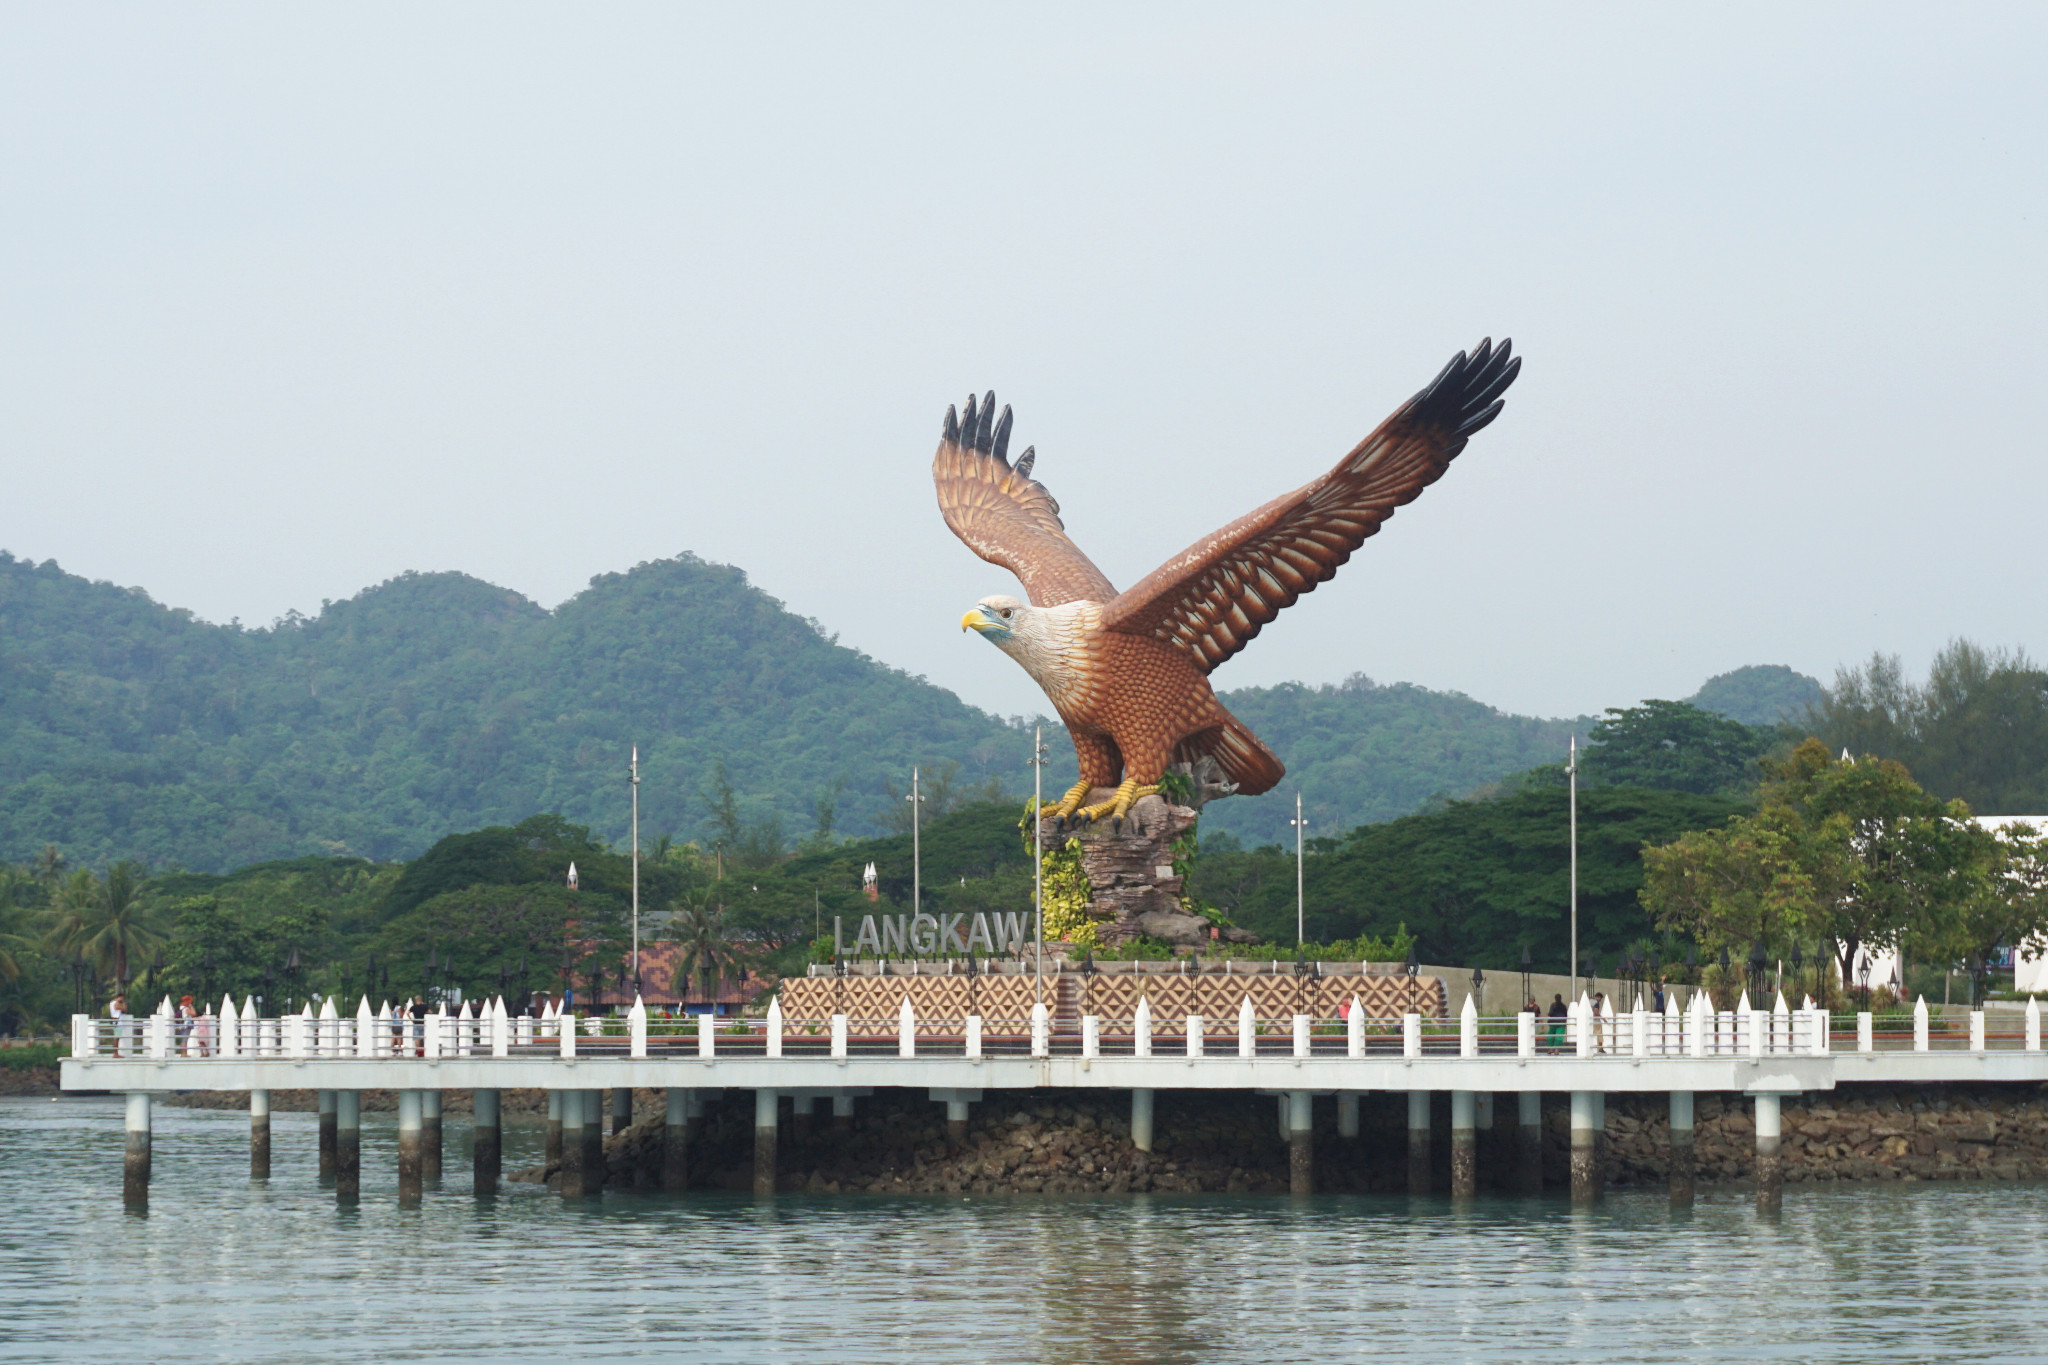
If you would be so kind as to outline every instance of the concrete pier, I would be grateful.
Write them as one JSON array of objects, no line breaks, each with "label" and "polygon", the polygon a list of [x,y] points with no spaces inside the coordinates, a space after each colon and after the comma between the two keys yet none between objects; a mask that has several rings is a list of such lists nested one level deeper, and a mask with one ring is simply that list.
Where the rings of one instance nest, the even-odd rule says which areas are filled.
[{"label": "concrete pier", "polygon": [[970,1101],[955,1094],[947,1099],[947,1128],[949,1141],[959,1143],[965,1139],[970,1113]]},{"label": "concrete pier", "polygon": [[603,1091],[598,1088],[580,1092],[584,1107],[584,1125],[582,1131],[583,1155],[582,1164],[584,1194],[600,1194],[608,1181],[608,1166],[604,1148],[603,1107]]},{"label": "concrete pier", "polygon": [[353,1090],[338,1090],[334,1092],[335,1110],[335,1147],[334,1184],[338,1200],[353,1201],[360,1197],[360,1092]]},{"label": "concrete pier", "polygon": [[1760,1093],[1755,1096],[1756,1198],[1758,1211],[1773,1212],[1781,1208],[1783,1175],[1780,1152],[1781,1120],[1781,1097],[1774,1093]]},{"label": "concrete pier", "polygon": [[800,1093],[793,1099],[792,1114],[793,1135],[797,1142],[801,1143],[807,1140],[811,1134],[816,1097]]},{"label": "concrete pier", "polygon": [[1470,1091],[1452,1091],[1451,1096],[1451,1184],[1453,1198],[1469,1198],[1477,1193],[1476,1113],[1475,1094]]},{"label": "concrete pier", "polygon": [[443,1154],[442,1093],[436,1088],[419,1091],[421,1102],[421,1174],[425,1181],[438,1182],[442,1177]]},{"label": "concrete pier", "polygon": [[147,1092],[128,1092],[126,1096],[125,1123],[126,1144],[124,1166],[123,1199],[126,1204],[136,1206],[147,1205],[152,1163],[152,1095]]},{"label": "concrete pier", "polygon": [[1696,1163],[1695,1150],[1694,1097],[1690,1091],[1672,1091],[1669,1098],[1669,1140],[1668,1163],[1669,1196],[1671,1207],[1690,1207],[1694,1204]]},{"label": "concrete pier", "polygon": [[1591,1204],[1601,1197],[1600,1165],[1596,1140],[1596,1113],[1601,1096],[1595,1091],[1572,1091],[1571,1096],[1570,1127],[1570,1183],[1571,1199],[1574,1204]]},{"label": "concrete pier", "polygon": [[849,1091],[840,1091],[833,1095],[833,1127],[837,1132],[851,1129],[855,1112],[855,1096]]},{"label": "concrete pier", "polygon": [[1541,1091],[1520,1091],[1518,1095],[1518,1120],[1516,1132],[1516,1188],[1524,1194],[1541,1194],[1543,1186],[1542,1137],[1541,1130]]},{"label": "concrete pier", "polygon": [[478,1196],[488,1196],[497,1194],[502,1168],[501,1092],[496,1089],[480,1089],[473,1092],[473,1193]]},{"label": "concrete pier", "polygon": [[1492,1091],[1474,1091],[1477,1183],[1482,1188],[1497,1188],[1506,1186],[1507,1175],[1503,1167],[1496,1138],[1495,1117],[1495,1097]]},{"label": "concrete pier", "polygon": [[1289,1113],[1289,1158],[1290,1192],[1295,1195],[1314,1194],[1313,1103],[1312,1091],[1290,1091],[1286,1096]]},{"label": "concrete pier", "polygon": [[1360,1096],[1354,1092],[1342,1092],[1337,1095],[1337,1130],[1339,1138],[1356,1139],[1360,1134]]},{"label": "concrete pier", "polygon": [[423,1189],[422,1161],[423,1157],[423,1091],[404,1089],[397,1092],[398,1110],[398,1194],[401,1204],[420,1202]]},{"label": "concrete pier", "polygon": [[755,1093],[754,1160],[753,1193],[758,1196],[775,1194],[777,1163],[777,1148],[778,1092],[770,1089],[757,1089]]},{"label": "concrete pier", "polygon": [[318,1177],[323,1180],[333,1180],[336,1169],[336,1092],[329,1088],[316,1091],[316,1102],[318,1118]]},{"label": "concrete pier", "polygon": [[1408,1189],[1411,1194],[1429,1194],[1432,1188],[1432,1167],[1430,1147],[1431,1116],[1430,1112],[1432,1091],[1410,1090],[1408,1094]]},{"label": "concrete pier", "polygon": [[560,1167],[564,1160],[563,1134],[564,1120],[564,1097],[567,1092],[552,1089],[547,1092],[548,1102],[544,1149],[544,1159],[548,1165]]},{"label": "concrete pier", "polygon": [[685,1089],[671,1086],[664,1095],[666,1105],[661,1186],[664,1191],[678,1194],[688,1188],[689,1092]]},{"label": "concrete pier", "polygon": [[1131,1093],[1131,1137],[1134,1148],[1140,1151],[1149,1152],[1153,1150],[1154,1117],[1154,1091],[1150,1089],[1133,1089]]},{"label": "concrete pier", "polygon": [[633,1090],[629,1087],[620,1086],[612,1088],[611,1123],[611,1133],[616,1135],[631,1126],[633,1110]]},{"label": "concrete pier", "polygon": [[[586,1147],[584,1140],[585,1108],[582,1091],[551,1092],[551,1110],[555,1109],[559,1100],[559,1192],[565,1198],[580,1198],[586,1194],[584,1166]],[[558,1125],[551,1121],[551,1129]]]},{"label": "concrete pier", "polygon": [[250,1091],[250,1171],[252,1179],[269,1179],[271,1165],[271,1127],[269,1090],[255,1089]]}]

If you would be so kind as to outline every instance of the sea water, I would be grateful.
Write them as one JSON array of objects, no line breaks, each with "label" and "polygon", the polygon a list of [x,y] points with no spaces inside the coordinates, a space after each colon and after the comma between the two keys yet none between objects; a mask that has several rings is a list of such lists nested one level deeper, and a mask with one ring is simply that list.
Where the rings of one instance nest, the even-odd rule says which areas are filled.
[{"label": "sea water", "polygon": [[[1707,1191],[1691,1213],[1673,1213],[1659,1192],[1615,1192],[1589,1212],[1556,1198],[1260,1197],[672,1197],[621,1191],[575,1202],[521,1183],[484,1202],[469,1194],[466,1116],[449,1115],[444,1182],[414,1208],[398,1205],[393,1116],[364,1114],[361,1202],[345,1208],[317,1181],[315,1116],[274,1114],[271,1179],[248,1179],[246,1113],[156,1107],[152,1196],[146,1213],[122,1208],[123,1126],[118,1098],[0,1099],[0,1359],[102,1362],[680,1361],[685,1362],[1314,1362],[2038,1361],[2048,1359],[2048,1187],[2026,1184],[1788,1186],[1781,1215],[1759,1217],[1743,1190]],[[506,1169],[538,1161],[542,1130],[507,1119]]]}]

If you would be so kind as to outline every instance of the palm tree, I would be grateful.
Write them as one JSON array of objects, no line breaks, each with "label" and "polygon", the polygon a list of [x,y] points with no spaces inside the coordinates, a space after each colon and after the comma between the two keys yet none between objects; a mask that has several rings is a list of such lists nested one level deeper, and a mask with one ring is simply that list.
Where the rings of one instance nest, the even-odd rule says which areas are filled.
[{"label": "palm tree", "polygon": [[142,900],[143,869],[126,859],[109,868],[103,880],[95,878],[89,870],[81,869],[59,884],[43,941],[45,948],[62,957],[76,953],[92,964],[102,977],[111,977],[118,990],[124,991],[131,978],[131,964],[161,949],[168,938],[156,916]]},{"label": "palm tree", "polygon": [[680,943],[673,987],[679,995],[688,996],[690,984],[694,981],[700,994],[708,1000],[713,997],[717,986],[740,965],[738,949],[725,927],[723,906],[714,905],[708,895],[699,903],[683,907],[676,915],[673,926]]}]

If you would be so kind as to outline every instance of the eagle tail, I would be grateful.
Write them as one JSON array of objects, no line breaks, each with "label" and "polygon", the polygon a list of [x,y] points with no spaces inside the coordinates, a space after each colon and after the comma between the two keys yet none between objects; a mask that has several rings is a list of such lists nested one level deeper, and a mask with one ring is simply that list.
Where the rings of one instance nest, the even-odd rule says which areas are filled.
[{"label": "eagle tail", "polygon": [[1192,762],[1204,756],[1213,758],[1240,795],[1258,795],[1279,784],[1286,772],[1280,759],[1241,722],[1224,710],[1219,724],[1188,736],[1178,747],[1176,761]]}]

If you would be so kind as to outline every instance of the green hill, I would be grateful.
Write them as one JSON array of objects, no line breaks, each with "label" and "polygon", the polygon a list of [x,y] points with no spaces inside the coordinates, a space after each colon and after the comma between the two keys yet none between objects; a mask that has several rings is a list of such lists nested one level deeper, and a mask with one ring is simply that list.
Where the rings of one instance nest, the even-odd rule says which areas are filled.
[{"label": "green hill", "polygon": [[[555,611],[460,573],[409,574],[264,629],[209,624],[129,590],[0,553],[0,860],[18,860],[50,842],[84,865],[125,857],[212,873],[264,860],[320,855],[390,861],[415,857],[444,835],[555,812],[617,841],[626,835],[628,747],[641,746],[643,838],[711,839],[719,826],[713,771],[726,764],[743,826],[787,848],[816,829],[820,798],[831,801],[839,835],[887,834],[901,823],[903,778],[912,762],[935,768],[948,792],[932,812],[987,795],[991,779],[1014,794],[1029,790],[1028,731],[846,647],[748,583],[742,571],[684,555],[601,576]],[[1355,677],[1341,686],[1252,688],[1224,698],[1289,764],[1289,780],[1268,796],[1218,802],[1205,815],[1205,833],[1232,833],[1248,846],[1286,840],[1298,789],[1315,836],[1402,816],[1561,757],[1568,734],[1592,723],[1515,717],[1461,695]],[[1046,780],[1053,791],[1072,779],[1072,751],[1056,742]]]}]

